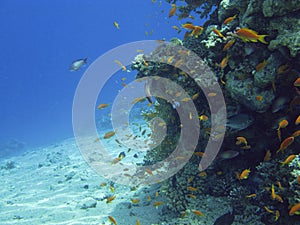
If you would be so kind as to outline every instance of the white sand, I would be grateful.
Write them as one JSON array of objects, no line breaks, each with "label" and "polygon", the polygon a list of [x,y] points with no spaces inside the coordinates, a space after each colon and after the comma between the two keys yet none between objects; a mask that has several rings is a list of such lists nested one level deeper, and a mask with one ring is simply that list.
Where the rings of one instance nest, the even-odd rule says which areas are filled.
[{"label": "white sand", "polygon": [[[9,159],[0,159],[0,224],[28,224],[32,225],[37,224],[111,224],[108,219],[108,215],[113,216],[117,221],[117,225],[135,225],[138,218],[142,224],[150,225],[159,223],[159,214],[162,207],[157,209],[153,206],[154,196],[158,186],[154,187],[148,187],[133,191],[128,187],[115,184],[115,191],[116,199],[109,204],[106,203],[106,197],[112,195],[109,187],[110,181],[105,180],[93,171],[85,162],[81,156],[74,139],[69,139],[59,144],[26,152],[22,155],[13,157]],[[130,198],[138,197],[141,202],[137,205],[131,205]],[[150,195],[152,199],[151,203],[147,202],[146,195]],[[99,187],[102,182],[108,182],[107,187]],[[9,170],[9,162],[13,162],[15,167]],[[115,154],[119,153],[121,149],[117,149]],[[155,201],[163,200],[158,197]]]}]

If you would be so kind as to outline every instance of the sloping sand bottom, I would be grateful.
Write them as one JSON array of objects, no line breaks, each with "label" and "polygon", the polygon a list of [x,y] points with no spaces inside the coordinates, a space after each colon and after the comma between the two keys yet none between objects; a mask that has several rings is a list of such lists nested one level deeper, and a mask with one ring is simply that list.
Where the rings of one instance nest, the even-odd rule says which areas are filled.
[{"label": "sloping sand bottom", "polygon": [[[165,210],[166,203],[156,208],[152,204],[158,201],[167,202],[160,195],[156,196],[156,192],[160,190],[160,184],[134,189],[130,187],[113,183],[98,175],[84,160],[76,144],[74,139],[68,139],[58,144],[25,152],[24,154],[6,159],[0,159],[0,224],[20,224],[24,225],[47,224],[53,224],[58,225],[62,224],[109,225],[114,224],[109,221],[108,216],[112,216],[116,220],[118,225],[135,225],[138,219],[142,225],[212,225],[217,218],[231,210],[230,203],[226,197],[198,196],[191,205],[196,207],[188,209],[185,218],[176,218],[180,215],[175,215],[169,210]],[[122,162],[142,163],[144,152],[137,153],[133,150],[129,152],[125,149],[115,147],[115,141],[112,137],[110,140],[106,140],[113,157],[118,157],[121,150],[127,153]],[[237,216],[233,225],[244,224],[245,218]],[[259,217],[253,222],[253,218],[246,220],[249,225],[260,225]],[[198,216],[191,212],[195,209],[203,212],[205,216]],[[132,198],[137,198],[141,201],[136,204],[131,203]],[[117,197],[109,203],[106,202],[107,198],[113,196]],[[93,139],[88,139],[86,143],[94,143]],[[114,192],[110,189],[111,184],[114,188]],[[135,153],[139,156],[134,157]]]},{"label": "sloping sand bottom", "polygon": [[[138,218],[142,224],[158,224],[161,207],[157,209],[153,206],[153,200],[147,201],[148,194],[154,200],[157,186],[133,191],[129,187],[116,184],[114,186],[115,190],[113,194],[109,188],[110,181],[105,180],[93,171],[84,161],[75,143],[75,139],[69,139],[59,144],[26,152],[22,155],[0,161],[0,212],[0,224],[92,224],[111,224],[108,219],[109,214],[116,219],[117,224],[132,225],[136,224]],[[117,197],[110,203],[106,204],[106,198],[113,195]],[[130,200],[132,198],[139,198],[140,202],[134,206]],[[100,184],[104,182],[108,183],[103,188]],[[160,196],[154,201],[161,201]]]}]

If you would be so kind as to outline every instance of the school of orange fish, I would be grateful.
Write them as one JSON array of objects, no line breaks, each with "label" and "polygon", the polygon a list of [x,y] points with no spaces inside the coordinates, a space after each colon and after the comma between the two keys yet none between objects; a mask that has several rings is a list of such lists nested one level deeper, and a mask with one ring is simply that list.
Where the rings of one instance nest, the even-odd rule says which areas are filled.
[{"label": "school of orange fish", "polygon": [[[295,131],[291,134],[282,140],[282,131],[288,127],[292,122],[296,126],[300,124],[300,115],[293,121],[283,119],[279,121],[276,131],[280,144],[277,150],[273,150],[267,149],[263,161],[264,162],[270,161],[272,157],[276,158],[278,154],[285,154],[285,150],[292,146],[296,138],[300,138],[300,129]],[[237,29],[233,35],[229,36],[224,35],[216,27],[211,31],[225,42],[223,49],[224,53],[235,44],[238,37],[245,42],[260,42],[264,44],[268,44],[265,40],[266,35],[259,34],[255,31],[245,27]],[[179,27],[175,25],[171,27],[181,33],[182,28],[186,30],[185,36],[193,36],[196,38],[203,33],[204,27],[190,23],[184,23]],[[270,192],[270,198],[275,201],[282,203],[284,202],[284,197],[280,196],[276,190],[282,190],[283,188],[279,181],[276,189],[274,184],[267,188]],[[251,146],[248,142],[246,137],[238,136],[235,143],[238,146],[242,149],[251,149]],[[195,199],[198,197],[194,194],[199,188],[190,186],[189,185],[195,177],[194,175],[187,180],[187,190],[190,192],[187,197]],[[240,172],[236,172],[236,178],[241,182],[251,176],[251,171],[249,167]],[[289,216],[300,215],[300,202],[289,206]],[[185,61],[184,57],[178,59],[177,56],[171,56],[164,61],[167,63],[175,63],[176,68]],[[297,157],[294,153],[286,156],[284,161],[280,162],[281,166],[283,167],[289,164]],[[217,65],[221,70],[225,69],[231,56],[227,54]],[[114,193],[114,186],[110,184],[110,190],[112,194],[106,198],[106,203],[109,204],[113,202],[117,197]],[[276,222],[279,218],[280,214],[279,210],[272,210],[266,206],[264,206],[264,210],[269,213],[274,214],[274,219]],[[133,100],[132,105],[141,102],[148,98],[149,106],[152,104],[151,96],[147,95]],[[286,64],[281,66],[277,69],[277,74],[284,74],[288,72],[290,65]],[[298,95],[300,95],[300,77],[294,81],[293,85]],[[171,4],[171,8],[168,14],[169,18],[173,17],[176,13],[177,8],[176,4]],[[268,61],[264,60],[256,65],[255,70],[260,71],[267,65]],[[224,20],[223,24],[226,25],[237,19],[238,15],[234,15]],[[180,101],[185,102],[197,99],[200,93],[196,93],[190,98],[184,98]],[[115,135],[115,131],[109,131],[101,138],[108,139]],[[130,72],[117,58],[115,61],[121,68],[124,72]],[[96,107],[100,110],[105,109],[111,105],[107,103],[101,103]],[[126,155],[120,155],[112,161],[112,164],[119,163]],[[111,224],[117,225],[116,219],[111,215],[107,217]],[[210,118],[202,113],[199,117],[199,121],[206,121]],[[132,198],[130,203],[136,205],[140,203],[141,199],[137,198]],[[152,206],[159,207],[165,203],[161,201],[154,201]],[[203,216],[205,214],[195,209],[191,211],[198,216]],[[179,56],[189,56],[189,52],[179,52]],[[194,154],[200,157],[204,157],[204,152],[195,152]],[[200,178],[207,176],[206,172],[204,171],[199,173]],[[253,193],[246,196],[248,198],[255,198],[257,194]],[[153,171],[147,170],[144,172],[149,176],[153,175]],[[120,25],[116,21],[112,24],[118,29],[120,29]],[[256,96],[256,101],[262,101],[263,96]],[[126,87],[125,80],[126,78],[122,78],[122,85]],[[176,97],[180,97],[182,93],[178,92],[179,93],[173,93]],[[148,62],[144,59],[143,64],[148,68]],[[207,97],[213,97],[217,94],[212,92]],[[148,195],[146,201],[151,202],[152,198]],[[220,81],[221,85],[225,83],[221,76]],[[136,220],[136,225],[140,225],[141,224],[140,220]],[[144,51],[142,49],[137,49],[138,54]],[[300,174],[297,179],[298,184],[300,185]],[[104,188],[107,183],[103,183],[99,185]],[[166,124],[160,123],[159,126],[166,126]],[[158,193],[157,191],[154,198],[158,198]],[[222,171],[217,171],[218,175],[221,175]],[[117,139],[116,140],[117,144],[122,144]],[[189,76],[183,72],[182,72],[184,76]],[[144,135],[146,131],[142,131],[142,135]],[[187,17],[194,19],[191,15]],[[154,4],[156,0],[151,0]],[[101,139],[99,138],[94,141],[98,141]],[[275,155],[271,156],[274,151]],[[192,116],[190,113],[190,119]],[[130,135],[128,138],[132,138]]]}]

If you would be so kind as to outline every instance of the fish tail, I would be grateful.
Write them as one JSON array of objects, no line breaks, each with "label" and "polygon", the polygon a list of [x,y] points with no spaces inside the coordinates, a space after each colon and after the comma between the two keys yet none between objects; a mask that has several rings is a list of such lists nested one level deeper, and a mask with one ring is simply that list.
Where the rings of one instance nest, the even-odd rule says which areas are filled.
[{"label": "fish tail", "polygon": [[281,141],[281,134],[280,129],[277,129],[277,133],[279,141]]},{"label": "fish tail", "polygon": [[269,35],[259,35],[258,38],[259,36],[258,40],[263,43],[266,44],[267,44],[269,43],[264,40],[264,38]]}]

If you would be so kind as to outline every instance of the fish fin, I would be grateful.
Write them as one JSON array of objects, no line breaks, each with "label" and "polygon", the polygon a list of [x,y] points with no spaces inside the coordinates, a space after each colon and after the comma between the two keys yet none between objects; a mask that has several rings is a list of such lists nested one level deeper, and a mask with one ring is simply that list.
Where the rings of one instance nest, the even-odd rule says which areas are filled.
[{"label": "fish fin", "polygon": [[259,35],[259,36],[258,40],[263,43],[266,44],[267,44],[269,43],[264,40],[264,38],[269,35]]}]

